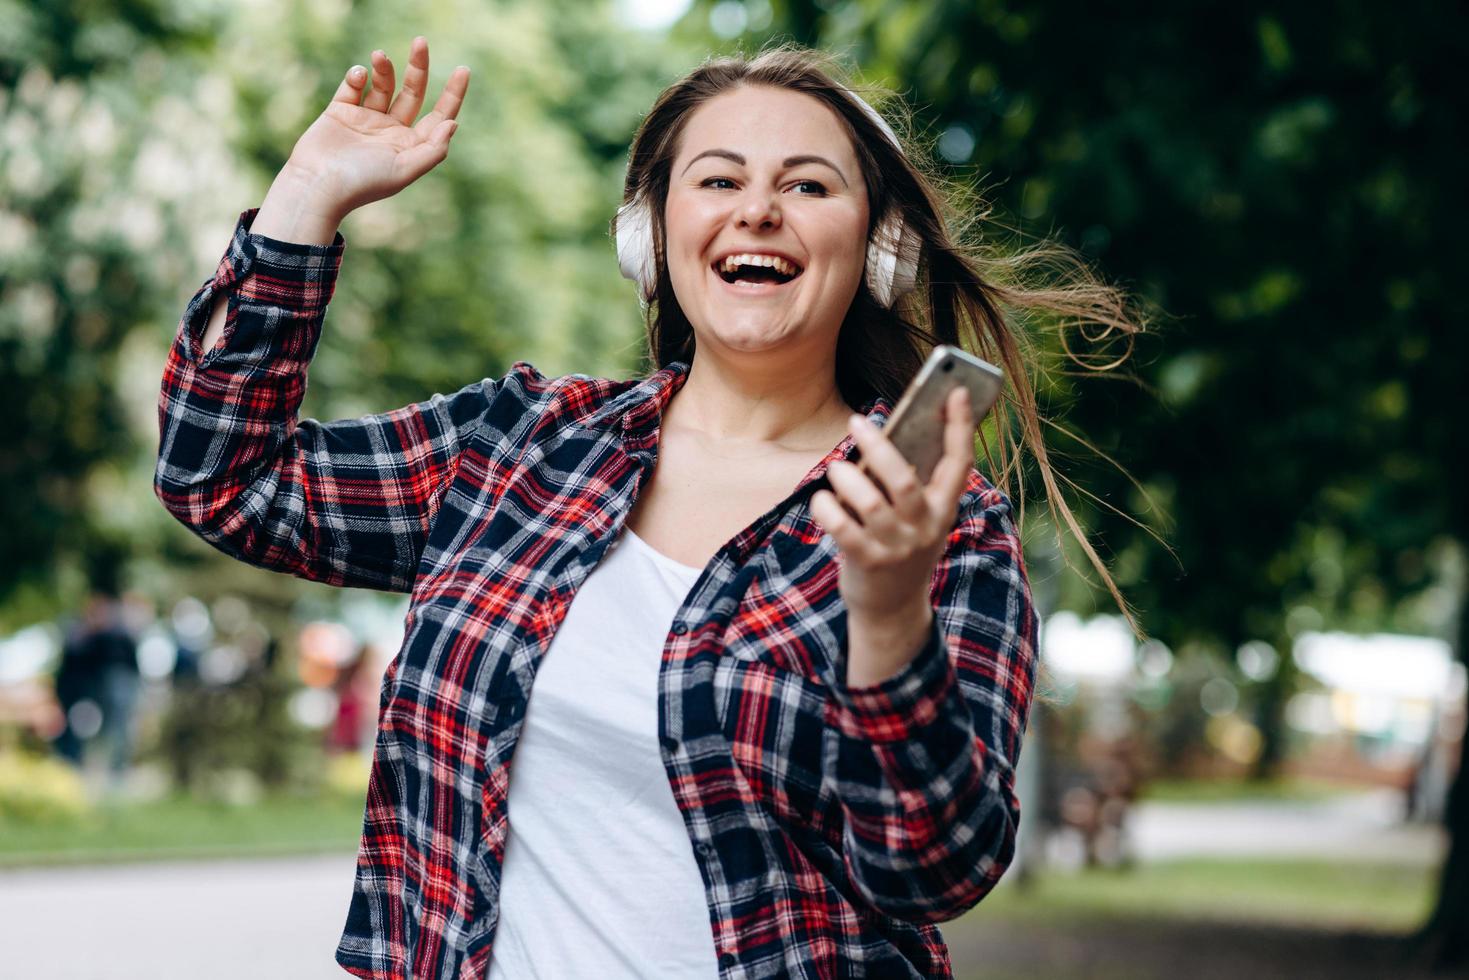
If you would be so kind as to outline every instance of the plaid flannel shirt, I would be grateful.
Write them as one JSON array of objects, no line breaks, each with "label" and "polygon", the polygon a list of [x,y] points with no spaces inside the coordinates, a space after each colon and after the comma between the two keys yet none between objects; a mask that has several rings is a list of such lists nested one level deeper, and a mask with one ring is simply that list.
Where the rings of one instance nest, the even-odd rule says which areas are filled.
[{"label": "plaid flannel shirt", "polygon": [[[304,246],[250,234],[255,209],[243,213],[217,271],[188,302],[162,378],[156,491],[170,513],[219,550],[255,565],[331,584],[410,593],[404,643],[386,671],[354,888],[336,958],[349,973],[371,978],[483,978],[491,955],[507,829],[508,772],[538,664],[578,588],[617,536],[656,457],[661,411],[688,374],[681,361],[634,381],[544,376],[524,361],[506,373],[389,413],[327,423],[296,417],[345,244]],[[1033,691],[1037,630],[1010,501],[972,469],[931,586],[935,622],[917,658],[883,683],[854,689],[845,684],[846,621],[834,542],[813,521],[807,504],[831,460],[852,456],[850,434],[818,463],[788,497],[733,538],[710,561],[669,625],[657,693],[660,751],[704,885],[720,978],[950,977],[948,951],[936,925],[971,908],[992,889],[1012,859],[1020,812],[1013,777]],[[215,296],[228,298],[226,335],[212,351],[200,344]],[[862,408],[880,426],[891,410],[880,397]]]}]

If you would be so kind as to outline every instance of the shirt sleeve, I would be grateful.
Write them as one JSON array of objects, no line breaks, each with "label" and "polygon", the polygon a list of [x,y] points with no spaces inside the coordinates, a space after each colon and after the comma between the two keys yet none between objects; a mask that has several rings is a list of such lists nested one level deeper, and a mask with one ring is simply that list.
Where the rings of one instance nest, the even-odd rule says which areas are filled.
[{"label": "shirt sleeve", "polygon": [[[177,519],[217,549],[248,563],[329,584],[409,592],[432,519],[455,470],[462,449],[482,420],[495,382],[490,379],[384,414],[326,423],[296,417],[306,386],[306,370],[316,348],[346,244],[339,232],[331,245],[306,245],[275,240],[249,233],[258,208],[242,212],[222,262],[187,305],[165,367],[159,403],[160,443],[154,483],[157,496]],[[228,303],[224,335],[211,351],[201,350],[201,341],[217,296]]]},{"label": "shirt sleeve", "polygon": [[873,908],[908,921],[930,923],[950,920],[977,904],[999,880],[1013,858],[1020,814],[1014,775],[1031,702],[1036,669],[1038,628],[1009,499],[991,488],[954,527],[934,577],[935,615],[927,641],[910,664],[878,684],[853,689],[838,681],[831,690],[829,735],[837,743],[828,763],[846,818],[843,842],[844,861],[855,887]]}]

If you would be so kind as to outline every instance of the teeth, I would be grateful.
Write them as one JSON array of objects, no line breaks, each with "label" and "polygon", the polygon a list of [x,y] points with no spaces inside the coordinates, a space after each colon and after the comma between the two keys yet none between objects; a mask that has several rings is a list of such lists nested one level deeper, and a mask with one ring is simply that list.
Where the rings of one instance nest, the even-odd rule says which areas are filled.
[{"label": "teeth", "polygon": [[774,268],[783,275],[794,276],[796,272],[796,265],[778,256],[749,253],[741,253],[728,256],[723,260],[722,267],[725,272],[735,272],[741,265],[748,266],[758,266]]}]

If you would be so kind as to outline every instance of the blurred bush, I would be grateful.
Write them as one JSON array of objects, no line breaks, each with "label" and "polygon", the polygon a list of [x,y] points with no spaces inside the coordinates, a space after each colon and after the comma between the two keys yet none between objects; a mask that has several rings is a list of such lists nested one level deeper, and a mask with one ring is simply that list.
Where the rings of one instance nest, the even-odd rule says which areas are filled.
[{"label": "blurred bush", "polygon": [[75,819],[88,813],[91,807],[82,779],[72,767],[63,762],[17,750],[0,749],[0,821],[26,822],[34,824]]},{"label": "blurred bush", "polygon": [[266,792],[315,792],[323,787],[324,762],[319,733],[297,723],[289,714],[289,697],[300,685],[275,656],[266,656],[229,685],[208,685],[195,680],[176,681],[168,707],[159,722],[157,740],[143,758],[163,763],[175,788],[207,799],[246,802]]}]

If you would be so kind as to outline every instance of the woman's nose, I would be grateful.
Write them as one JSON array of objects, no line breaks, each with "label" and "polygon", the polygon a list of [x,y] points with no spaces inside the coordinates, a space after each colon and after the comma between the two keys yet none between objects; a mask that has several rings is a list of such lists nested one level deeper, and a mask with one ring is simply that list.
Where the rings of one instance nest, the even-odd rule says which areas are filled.
[{"label": "woman's nose", "polygon": [[737,220],[741,227],[769,229],[779,227],[781,219],[778,204],[773,194],[750,190],[746,193],[737,210]]}]

